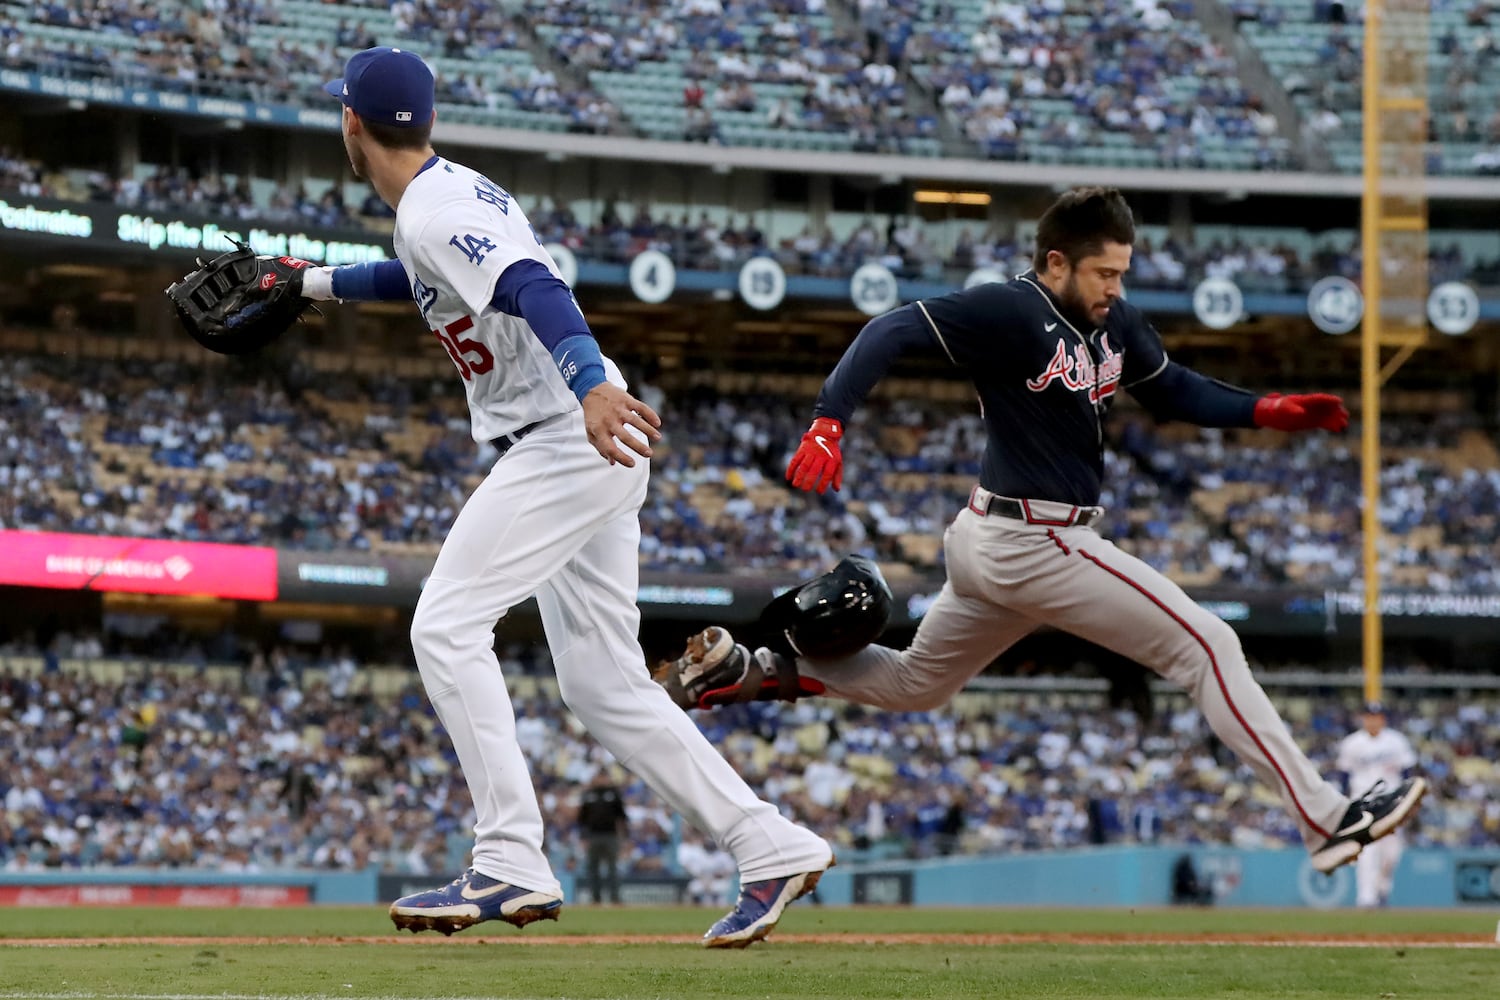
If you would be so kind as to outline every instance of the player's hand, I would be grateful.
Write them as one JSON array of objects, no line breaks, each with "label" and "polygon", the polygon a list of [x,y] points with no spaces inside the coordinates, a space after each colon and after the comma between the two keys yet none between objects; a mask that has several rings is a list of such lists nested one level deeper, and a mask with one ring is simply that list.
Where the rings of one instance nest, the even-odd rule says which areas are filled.
[{"label": "player's hand", "polygon": [[602,382],[588,392],[582,402],[587,435],[591,444],[612,465],[619,464],[632,469],[636,462],[626,449],[646,458],[653,456],[650,444],[661,439],[659,415],[646,404],[612,383]]},{"label": "player's hand", "polygon": [[1272,393],[1256,401],[1253,418],[1256,426],[1291,432],[1318,429],[1341,432],[1348,427],[1349,414],[1341,398],[1332,394],[1283,395]]},{"label": "player's hand", "polygon": [[842,423],[834,418],[821,417],[814,420],[810,428],[803,436],[796,452],[790,461],[786,471],[786,478],[797,489],[810,491],[815,489],[821,495],[831,485],[836,492],[841,488],[843,461],[839,444],[843,431]]}]

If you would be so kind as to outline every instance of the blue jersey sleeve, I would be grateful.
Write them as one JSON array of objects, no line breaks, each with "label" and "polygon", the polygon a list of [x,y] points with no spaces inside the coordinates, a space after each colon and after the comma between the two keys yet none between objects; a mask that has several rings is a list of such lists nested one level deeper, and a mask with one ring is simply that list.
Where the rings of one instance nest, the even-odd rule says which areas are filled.
[{"label": "blue jersey sleeve", "polygon": [[1206,427],[1254,427],[1253,414],[1258,395],[1209,377],[1171,361],[1166,361],[1160,372],[1146,380],[1127,387],[1127,391],[1158,420],[1180,420]]},{"label": "blue jersey sleeve", "polygon": [[931,329],[917,310],[918,304],[912,304],[877,317],[866,324],[823,385],[818,397],[815,414],[846,422],[899,356],[906,352],[932,347],[933,339]]},{"label": "blue jersey sleeve", "polygon": [[507,267],[496,282],[491,304],[501,312],[523,318],[552,355],[564,379],[580,401],[592,389],[606,380],[602,355],[569,287],[538,260],[519,260]]},{"label": "blue jersey sleeve", "polygon": [[1120,330],[1125,347],[1125,361],[1122,383],[1125,389],[1158,420],[1180,420],[1206,427],[1253,427],[1253,409],[1258,397],[1254,394],[1211,378],[1169,360],[1159,334],[1141,312],[1125,303],[1116,306],[1125,314]]},{"label": "blue jersey sleeve", "polygon": [[333,270],[331,277],[331,288],[335,298],[348,301],[397,301],[412,298],[410,282],[401,261],[393,259],[342,266]]},{"label": "blue jersey sleeve", "polygon": [[1005,283],[992,282],[914,303],[913,307],[946,357],[956,366],[967,367],[980,362],[991,362],[1006,355],[1011,347],[1004,332],[1015,327],[1026,316],[1025,293]]}]

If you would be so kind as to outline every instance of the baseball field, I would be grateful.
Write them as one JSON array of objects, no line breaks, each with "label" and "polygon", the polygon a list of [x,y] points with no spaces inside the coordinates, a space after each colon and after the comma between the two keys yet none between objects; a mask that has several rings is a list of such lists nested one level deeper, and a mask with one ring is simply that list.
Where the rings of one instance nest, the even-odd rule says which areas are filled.
[{"label": "baseball field", "polygon": [[1500,944],[1495,943],[1497,911],[1084,910],[882,909],[820,908],[803,904],[791,910],[771,939],[742,952],[706,951],[696,940],[717,913],[696,909],[570,908],[556,924],[472,929],[454,937],[394,935],[381,907],[274,910],[0,909],[0,1000],[228,1000],[358,998],[772,998],[1031,997],[1066,998],[1480,998],[1500,996]]}]

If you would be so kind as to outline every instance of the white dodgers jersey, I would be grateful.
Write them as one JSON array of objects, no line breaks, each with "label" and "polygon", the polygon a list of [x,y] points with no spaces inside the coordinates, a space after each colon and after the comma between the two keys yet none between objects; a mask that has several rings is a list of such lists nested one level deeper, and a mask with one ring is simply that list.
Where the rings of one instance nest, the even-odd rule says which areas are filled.
[{"label": "white dodgers jersey", "polygon": [[[580,407],[550,354],[525,319],[498,311],[491,303],[501,273],[523,259],[538,261],[561,278],[556,264],[540,242],[527,217],[508,192],[474,170],[439,157],[411,181],[398,204],[393,246],[411,281],[412,293],[427,325],[452,360],[465,384],[475,441],[486,442],[527,425]],[[613,362],[604,358],[606,378],[623,387],[625,382]]]},{"label": "white dodgers jersey", "polygon": [[1360,795],[1378,780],[1384,780],[1389,788],[1400,782],[1404,770],[1416,766],[1417,760],[1408,738],[1393,729],[1385,728],[1374,737],[1361,728],[1346,737],[1340,743],[1336,766],[1350,775],[1350,793]]}]

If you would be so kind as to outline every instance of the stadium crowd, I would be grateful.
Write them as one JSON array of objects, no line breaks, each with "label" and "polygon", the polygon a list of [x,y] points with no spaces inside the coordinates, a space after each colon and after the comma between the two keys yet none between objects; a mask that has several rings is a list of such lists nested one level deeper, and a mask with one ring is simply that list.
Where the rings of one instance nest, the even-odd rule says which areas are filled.
[{"label": "stadium crowd", "polygon": [[[345,377],[334,386],[299,364],[267,377],[241,378],[165,362],[92,360],[94,378],[77,379],[78,358],[16,357],[0,376],[0,528],[155,536],[324,550],[436,544],[494,455],[471,441],[460,398],[446,382],[383,376]],[[669,394],[637,377],[643,395],[663,414],[667,433],[642,515],[644,569],[731,571],[824,568],[836,553],[857,550],[928,573],[940,569],[942,529],[964,502],[977,473],[984,433],[967,405],[876,398],[851,424],[846,450],[848,490],[821,498],[789,490],[780,476],[807,414],[806,400],[698,386]],[[1342,586],[1359,578],[1357,453],[1349,440],[1283,438],[1264,432],[1164,431],[1128,412],[1111,422],[1104,504],[1112,510],[1103,531],[1123,547],[1185,584]],[[1500,558],[1500,459],[1472,416],[1392,420],[1382,425],[1394,458],[1385,467],[1381,518],[1392,541],[1390,586],[1449,592],[1493,591]],[[109,399],[95,385],[116,386]]]},{"label": "stadium crowd", "polygon": [[[0,65],[13,70],[258,103],[322,106],[314,81],[335,77],[349,53],[374,44],[407,44],[438,64],[438,98],[457,119],[500,125],[800,148],[799,136],[838,136],[831,148],[870,152],[971,155],[1046,163],[1084,161],[1100,166],[1281,170],[1331,160],[1342,171],[1357,168],[1347,149],[1357,139],[1361,32],[1342,23],[1322,32],[1331,4],[1235,3],[1227,5],[1240,37],[1212,32],[1184,0],[1043,0],[1031,4],[960,0],[653,0],[482,3],[477,0],[402,0],[344,5],[349,16],[331,16],[321,5],[239,0],[185,7],[92,0],[45,0],[0,20]],[[1486,174],[1500,172],[1500,125],[1486,71],[1498,50],[1487,4],[1433,3],[1443,20],[1433,37],[1431,170]],[[1317,54],[1287,66],[1278,54],[1290,48]],[[1256,93],[1245,81],[1260,80],[1276,93]]]},{"label": "stadium crowd", "polygon": [[[307,20],[297,7],[272,0],[251,3],[235,0],[198,6],[125,4],[101,0],[35,3],[24,20],[0,19],[0,66],[67,78],[105,78],[136,88],[268,104],[328,107],[316,82],[336,78],[351,52],[379,44],[419,46],[428,59],[462,60],[466,69],[437,69],[437,99],[448,104],[566,115],[573,131],[611,132],[619,112],[589,88],[560,85],[555,74],[526,57],[490,71],[497,52],[524,52],[531,41],[521,32],[524,22],[500,5],[463,0],[431,0],[344,4],[349,8],[388,10],[388,16],[373,21],[364,17]],[[61,36],[43,32],[57,28],[73,30]]]},{"label": "stadium crowd", "polygon": [[[0,871],[135,866],[255,872],[288,867],[381,870],[439,876],[461,864],[474,814],[459,769],[413,673],[391,694],[372,694],[364,670],[345,652],[308,656],[277,648],[229,671],[177,672],[116,659],[107,680],[56,668],[28,675],[0,665],[0,747],[14,764],[0,772]],[[814,700],[776,710],[761,705],[696,715],[699,724],[759,792],[809,823],[850,857],[1005,852],[1112,842],[1174,843],[1277,847],[1299,842],[1277,799],[1215,743],[1190,703],[1173,698],[1149,725],[1090,696],[990,694],[968,694],[955,712],[891,714]],[[578,795],[600,768],[622,777],[630,830],[627,870],[640,874],[679,870],[670,811],[583,733],[554,694],[544,652],[518,646],[502,651],[503,668],[512,676],[520,741],[529,762],[559,867],[577,871],[584,841],[575,821]],[[1410,839],[1418,846],[1481,847],[1500,834],[1500,703],[1433,696],[1392,722],[1410,736],[1434,790]],[[1337,700],[1307,702],[1298,732],[1324,770],[1354,715]],[[99,637],[58,635],[52,655],[105,652]],[[36,651],[23,641],[0,647],[0,658]]]},{"label": "stadium crowd", "polygon": [[[923,20],[918,2],[871,4],[896,8],[922,26],[909,45],[915,73],[939,94],[939,104],[990,159],[1022,160],[1028,143],[1069,150],[1098,145],[1107,137],[1127,138],[1135,147],[1155,153],[1160,166],[1192,169],[1205,167],[1203,148],[1211,140],[1251,150],[1255,169],[1286,169],[1294,164],[1288,145],[1273,142],[1281,125],[1239,81],[1235,56],[1214,42],[1194,18],[1191,4],[1157,0],[1109,0],[1103,3],[985,4],[973,34],[953,29],[939,8]],[[1043,111],[1041,102],[1062,103],[1066,111]],[[1084,23],[1067,23],[1070,15]]]},{"label": "stadium crowd", "polygon": [[[937,228],[913,216],[866,216],[839,238],[829,226],[806,225],[796,234],[767,234],[752,214],[702,208],[695,215],[606,199],[593,223],[582,223],[572,209],[549,198],[525,199],[534,229],[545,242],[565,245],[579,261],[626,265],[642,250],[661,250],[681,269],[733,271],[755,256],[771,256],[789,274],[845,278],[866,262],[880,262],[900,279],[960,282],[976,268],[995,268],[1005,274],[1019,274],[1031,267],[1032,243],[1000,228]],[[319,183],[311,194],[307,183],[260,184],[247,177],[161,165],[123,178],[100,169],[64,168],[0,147],[0,194],[106,203],[144,213],[179,211],[238,222],[277,223],[332,229],[368,228],[383,234],[393,223],[390,208],[369,187]],[[1322,277],[1338,274],[1358,280],[1361,269],[1358,241],[1305,238],[1296,246],[1280,234],[1260,234],[1250,225],[1230,239],[1141,235],[1131,266],[1130,287],[1186,291],[1207,277],[1230,277],[1246,292],[1304,292]],[[1434,231],[1427,263],[1434,283],[1462,279],[1480,286],[1500,286],[1500,256],[1467,256],[1456,242]]]},{"label": "stadium crowd", "polygon": [[[1032,243],[997,229],[929,227],[913,216],[865,217],[839,238],[829,226],[806,225],[797,233],[767,234],[751,215],[720,209],[672,213],[608,199],[592,224],[582,223],[570,207],[542,197],[529,206],[530,220],[545,242],[566,246],[580,262],[622,264],[648,248],[666,253],[680,269],[735,271],[754,256],[773,256],[788,274],[846,278],[865,262],[879,262],[904,280],[961,281],[976,268],[993,268],[1009,275],[1029,269]],[[253,184],[250,178],[159,165],[140,176],[115,176],[99,169],[61,169],[0,147],[0,194],[106,203],[145,213],[181,212],[245,223],[273,223],[330,229],[366,228],[384,234],[394,214],[372,190],[357,185],[353,202],[341,186],[303,183]],[[1245,292],[1305,292],[1318,278],[1338,274],[1358,280],[1361,262],[1356,239],[1315,241],[1310,234],[1296,245],[1279,234],[1261,234],[1246,226],[1234,238],[1195,239],[1143,235],[1135,249],[1129,286],[1142,289],[1188,290],[1207,277],[1230,278]],[[1483,287],[1500,286],[1500,257],[1468,257],[1440,232],[1432,235],[1428,266],[1433,281],[1468,281]]]},{"label": "stadium crowd", "polygon": [[[563,63],[586,72],[631,73],[647,62],[673,68],[672,83],[681,81],[682,137],[691,141],[723,142],[720,119],[750,117],[770,129],[849,134],[857,152],[906,152],[906,140],[936,134],[936,115],[909,113],[904,76],[898,70],[900,54],[881,50],[880,39],[855,31],[842,30],[827,17],[824,0],[678,0],[666,6],[653,0],[604,3],[583,1],[564,3],[527,2],[526,15],[549,36],[552,50]],[[647,103],[670,101],[678,95],[665,88]]]}]

